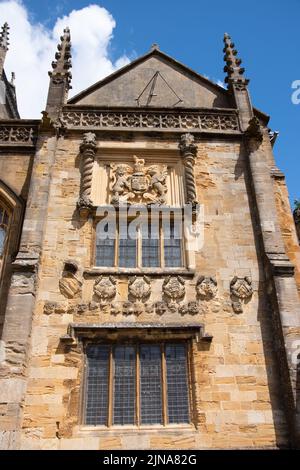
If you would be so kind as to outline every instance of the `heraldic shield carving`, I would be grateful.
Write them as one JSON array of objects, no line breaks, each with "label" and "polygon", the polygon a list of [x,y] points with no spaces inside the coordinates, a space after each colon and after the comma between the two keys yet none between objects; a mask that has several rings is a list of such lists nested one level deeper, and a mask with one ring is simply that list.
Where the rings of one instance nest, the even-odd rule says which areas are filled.
[{"label": "heraldic shield carving", "polygon": [[168,172],[166,166],[153,165],[145,168],[145,160],[134,156],[134,163],[133,167],[126,164],[118,164],[120,165],[111,164],[111,182],[110,189],[112,193],[111,204],[133,203],[158,204],[165,204],[167,189],[166,180]]}]

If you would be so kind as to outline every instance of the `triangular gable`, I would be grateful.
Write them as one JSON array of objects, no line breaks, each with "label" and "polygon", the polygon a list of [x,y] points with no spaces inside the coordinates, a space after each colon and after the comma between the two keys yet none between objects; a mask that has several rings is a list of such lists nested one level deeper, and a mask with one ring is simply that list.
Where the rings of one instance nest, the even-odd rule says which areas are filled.
[{"label": "triangular gable", "polygon": [[194,108],[232,107],[226,90],[200,75],[155,48],[154,50],[136,60],[70,99],[69,104],[96,106],[143,107],[155,107],[170,108],[175,107]]}]

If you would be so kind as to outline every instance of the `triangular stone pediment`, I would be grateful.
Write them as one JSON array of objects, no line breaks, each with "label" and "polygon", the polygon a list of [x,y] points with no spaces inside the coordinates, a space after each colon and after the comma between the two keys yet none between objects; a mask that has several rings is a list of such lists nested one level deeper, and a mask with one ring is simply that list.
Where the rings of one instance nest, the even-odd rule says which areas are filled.
[{"label": "triangular stone pediment", "polygon": [[132,107],[187,108],[211,108],[215,107],[226,108],[231,107],[227,91],[161,52],[154,50],[128,65],[69,100],[70,104],[95,106],[96,107]]}]

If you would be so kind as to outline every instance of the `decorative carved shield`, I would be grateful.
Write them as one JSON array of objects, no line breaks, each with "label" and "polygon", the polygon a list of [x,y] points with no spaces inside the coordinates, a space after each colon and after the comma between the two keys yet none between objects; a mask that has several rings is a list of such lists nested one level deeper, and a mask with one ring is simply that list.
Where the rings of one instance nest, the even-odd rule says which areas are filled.
[{"label": "decorative carved shield", "polygon": [[148,298],[151,293],[151,285],[150,280],[147,276],[139,277],[135,276],[135,277],[131,279],[128,286],[129,294],[130,294],[137,300],[142,301]]},{"label": "decorative carved shield", "polygon": [[60,279],[59,284],[60,292],[67,298],[71,299],[78,295],[81,289],[82,283],[71,273],[67,273],[63,275],[64,276]]},{"label": "decorative carved shield", "polygon": [[149,187],[149,179],[143,174],[142,173],[140,174],[136,173],[138,174],[133,174],[131,180],[131,187],[134,192],[145,192]]},{"label": "decorative carved shield", "polygon": [[251,280],[249,277],[241,278],[235,277],[231,282],[231,294],[235,296],[240,299],[244,300],[248,299],[252,296],[253,292],[253,290]]},{"label": "decorative carved shield", "polygon": [[166,296],[171,300],[171,303],[177,303],[182,299],[184,298],[185,294],[185,282],[180,276],[174,277],[170,277],[166,278],[163,284],[163,291]]},{"label": "decorative carved shield", "polygon": [[217,282],[215,278],[209,277],[200,276],[197,282],[196,288],[197,294],[198,294],[200,298],[208,300],[212,299],[216,295],[217,291]]},{"label": "decorative carved shield", "polygon": [[100,304],[104,306],[111,302],[116,295],[116,281],[112,276],[106,277],[100,276],[100,277],[96,282],[94,286],[94,292],[96,296],[100,299]]}]

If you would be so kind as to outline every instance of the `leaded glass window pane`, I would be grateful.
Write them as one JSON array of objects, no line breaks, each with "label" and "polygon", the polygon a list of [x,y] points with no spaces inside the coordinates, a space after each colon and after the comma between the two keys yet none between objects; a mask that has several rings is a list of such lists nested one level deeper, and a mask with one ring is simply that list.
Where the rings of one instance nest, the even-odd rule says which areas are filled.
[{"label": "leaded glass window pane", "polygon": [[107,267],[113,267],[115,264],[115,239],[108,236],[108,223],[103,230],[107,234],[107,238],[104,238],[102,233],[102,236],[97,236],[96,247],[96,266]]},{"label": "leaded glass window pane", "polygon": [[9,221],[9,216],[7,210],[2,207],[0,207],[0,257],[2,257],[4,253],[6,237],[7,235],[7,229]]},{"label": "leaded glass window pane", "polygon": [[0,227],[0,255],[2,258],[3,254],[5,245],[6,234],[6,231],[4,227]]},{"label": "leaded glass window pane", "polygon": [[169,424],[182,423],[189,423],[189,410],[188,387],[187,358],[186,348],[184,344],[173,344],[171,345],[166,345],[165,354],[166,358],[167,380],[168,415]]},{"label": "leaded glass window pane", "polygon": [[128,424],[135,424],[136,391],[136,355],[135,348],[131,346],[118,346],[114,348],[114,408],[113,424],[123,425]]},{"label": "leaded glass window pane", "polygon": [[172,220],[169,227],[165,227],[164,232],[164,251],[165,267],[182,267],[182,239],[181,222]]},{"label": "leaded glass window pane", "polygon": [[110,348],[107,346],[102,346],[96,345],[87,347],[87,365],[88,369],[87,376],[87,392],[86,415],[86,424],[91,425],[106,425],[108,420],[108,395],[109,373],[109,352]]},{"label": "leaded glass window pane", "polygon": [[146,231],[145,237],[143,234],[142,243],[142,267],[160,267],[160,251],[159,222],[155,223],[149,224],[148,231]]},{"label": "leaded glass window pane", "polygon": [[128,239],[120,239],[119,242],[119,267],[135,268],[137,264],[137,241],[138,240],[126,238]]},{"label": "leaded glass window pane", "polygon": [[161,354],[161,349],[159,345],[141,345],[140,350],[140,394],[141,416],[141,424],[162,424],[162,387]]}]

